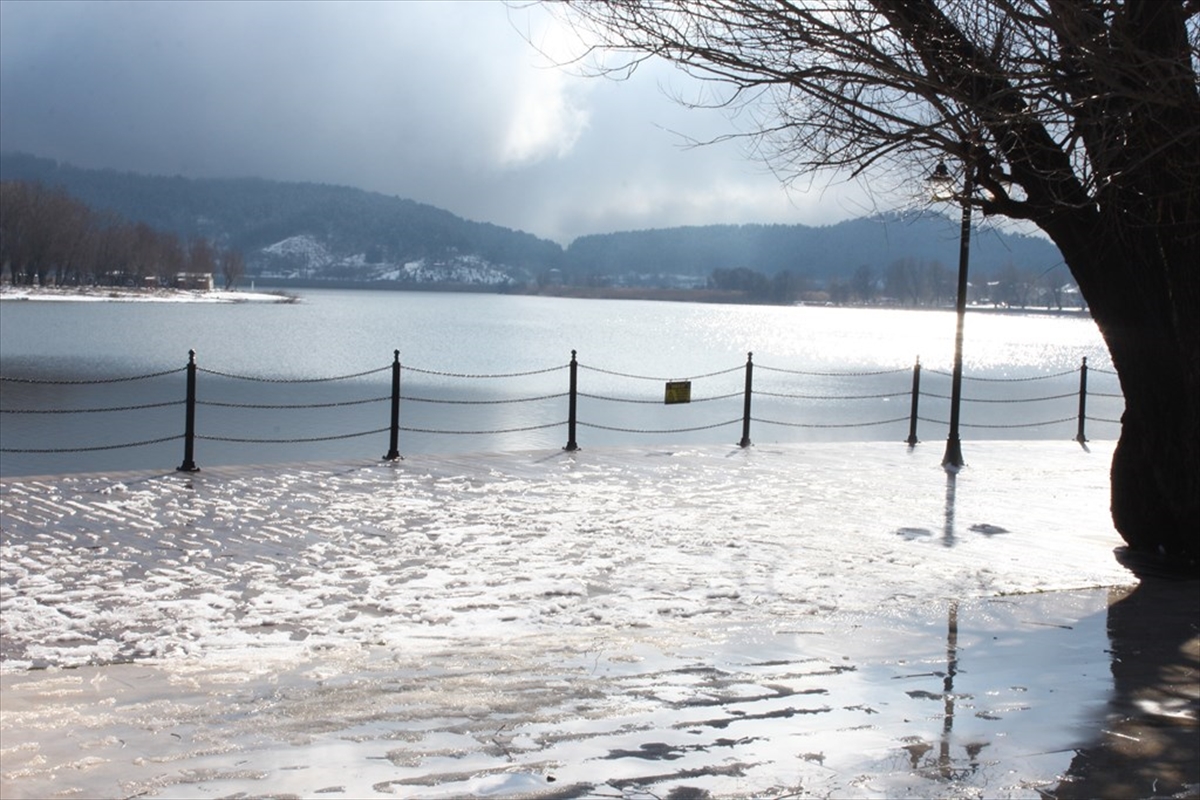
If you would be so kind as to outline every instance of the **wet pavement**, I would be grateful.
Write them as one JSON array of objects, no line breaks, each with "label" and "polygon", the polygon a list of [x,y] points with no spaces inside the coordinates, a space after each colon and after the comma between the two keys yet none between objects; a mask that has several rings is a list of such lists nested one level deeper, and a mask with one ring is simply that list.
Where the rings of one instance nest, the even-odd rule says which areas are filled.
[{"label": "wet pavement", "polygon": [[1200,700],[1197,582],[1135,577],[1112,554],[1120,542],[1104,512],[1108,453],[1056,443],[988,443],[973,448],[970,468],[948,480],[934,452],[865,443],[850,463],[844,446],[510,454],[378,464],[339,464],[3,481],[1,790],[4,797],[575,797],[636,798],[763,797],[1174,797],[1200,794],[1197,711]]}]

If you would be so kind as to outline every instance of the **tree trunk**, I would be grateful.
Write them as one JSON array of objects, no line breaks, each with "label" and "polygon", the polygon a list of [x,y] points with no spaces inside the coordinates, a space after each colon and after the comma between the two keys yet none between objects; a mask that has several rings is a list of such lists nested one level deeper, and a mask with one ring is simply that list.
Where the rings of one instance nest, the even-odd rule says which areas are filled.
[{"label": "tree trunk", "polygon": [[1142,234],[1108,225],[1092,236],[1054,237],[1080,286],[1109,349],[1126,400],[1122,428],[1111,471],[1111,506],[1115,527],[1133,550],[1160,554],[1188,573],[1200,570],[1200,342],[1195,323],[1195,300],[1197,293],[1196,244],[1177,241],[1165,243],[1152,232]]},{"label": "tree trunk", "polygon": [[1143,335],[1139,336],[1107,337],[1115,364],[1123,365],[1118,369],[1126,403],[1120,440],[1112,464],[1112,514],[1117,529],[1133,549],[1163,553],[1191,572],[1200,565],[1200,451],[1197,433],[1197,411],[1200,407],[1200,398],[1179,371],[1181,362],[1189,358],[1195,363],[1196,345]]}]

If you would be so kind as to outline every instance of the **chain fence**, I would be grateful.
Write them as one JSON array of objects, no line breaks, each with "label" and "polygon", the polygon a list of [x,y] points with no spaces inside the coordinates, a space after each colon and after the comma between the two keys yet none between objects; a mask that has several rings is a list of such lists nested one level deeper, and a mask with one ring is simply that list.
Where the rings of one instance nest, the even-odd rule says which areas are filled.
[{"label": "chain fence", "polygon": [[[107,406],[55,407],[0,407],[0,416],[18,422],[25,416],[131,414],[184,406],[184,431],[163,431],[154,437],[109,444],[85,443],[58,447],[0,446],[0,454],[63,454],[145,447],[184,440],[184,458],[179,470],[194,470],[196,442],[256,445],[299,445],[388,435],[390,447],[384,459],[400,459],[400,433],[428,436],[498,436],[566,428],[566,450],[578,450],[577,429],[637,435],[671,436],[742,425],[741,447],[750,446],[751,424],[782,429],[840,430],[897,427],[897,440],[907,422],[909,446],[918,444],[918,424],[945,426],[950,423],[921,411],[922,404],[951,402],[952,396],[922,388],[920,359],[911,367],[862,371],[817,371],[754,363],[751,353],[743,364],[684,378],[649,375],[580,363],[572,350],[570,362],[537,369],[496,373],[470,373],[402,365],[397,350],[390,365],[342,375],[286,378],[240,374],[198,365],[193,351],[185,367],[131,376],[67,380],[0,376],[0,385],[70,387],[162,380],[184,373],[188,376],[184,398]],[[1078,369],[1020,377],[962,376],[975,389],[960,399],[967,411],[961,428],[987,430],[1046,428],[1076,424],[1074,441],[1086,442],[1086,423],[1120,425],[1119,419],[1087,413],[1087,398],[1123,399],[1119,391],[1096,391],[1087,387],[1089,369],[1085,358]],[[401,409],[408,404],[471,408],[564,402],[566,417],[547,422],[526,418],[492,426],[431,427],[401,423]],[[245,398],[199,396],[198,375],[210,376],[226,383],[270,384],[292,393],[291,386],[308,385],[317,387],[358,381],[390,372],[391,393],[350,396],[356,386],[346,387],[336,399]],[[441,395],[402,392],[402,374],[429,376],[456,382],[527,379],[568,371],[568,390],[482,398],[464,397],[460,386]],[[309,433],[315,421],[285,422],[291,412],[315,412],[386,404],[375,419],[389,424],[343,433]],[[693,419],[684,424],[662,424],[664,412],[647,410],[648,425],[627,424],[620,414],[605,413],[606,406],[709,406],[725,409],[739,400],[742,407],[739,417],[715,411],[716,420]],[[245,415],[270,412],[267,424],[279,433],[269,436],[212,430],[214,423],[228,421],[226,411]],[[604,376],[604,383],[634,380],[641,388],[622,394],[580,390],[580,373]],[[1021,412],[999,420],[985,411],[988,407],[1038,404],[1039,414]],[[1057,381],[1048,392],[1013,395],[1004,385]],[[196,408],[211,409],[216,416],[203,431],[196,427]],[[887,405],[907,397],[911,410],[901,416]],[[739,375],[743,386],[733,390],[716,378]],[[1114,371],[1092,368],[1090,372],[1115,385]],[[751,413],[755,400],[771,404],[768,414]],[[663,395],[644,392],[646,381],[664,386]],[[938,380],[952,377],[947,371],[926,370]],[[754,386],[754,369],[764,374],[761,386]],[[1073,403],[1071,414],[1061,407]],[[545,417],[544,409],[529,413]]]}]

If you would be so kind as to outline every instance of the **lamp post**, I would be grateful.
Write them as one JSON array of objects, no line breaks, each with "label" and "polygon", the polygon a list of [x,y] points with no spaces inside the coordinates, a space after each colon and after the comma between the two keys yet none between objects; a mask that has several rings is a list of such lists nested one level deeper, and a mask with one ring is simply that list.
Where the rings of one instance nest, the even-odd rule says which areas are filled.
[{"label": "lamp post", "polygon": [[[942,464],[946,470],[957,470],[964,465],[959,434],[961,401],[963,332],[968,286],[968,272],[971,218],[970,198],[974,190],[974,176],[972,166],[969,162],[966,166],[962,194],[958,198],[961,205],[961,222],[956,307],[956,328],[951,397],[950,428]],[[944,162],[940,162],[929,180],[933,186],[935,199],[950,199],[954,197],[951,176]]]}]

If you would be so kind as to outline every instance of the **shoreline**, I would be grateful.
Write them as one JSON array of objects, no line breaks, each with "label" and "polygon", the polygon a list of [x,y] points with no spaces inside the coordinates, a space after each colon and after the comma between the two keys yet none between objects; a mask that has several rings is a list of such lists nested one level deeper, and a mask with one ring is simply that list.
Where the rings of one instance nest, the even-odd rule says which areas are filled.
[{"label": "shoreline", "polygon": [[225,304],[254,302],[290,304],[298,301],[298,297],[280,290],[267,292],[232,290],[214,290],[208,291],[167,288],[142,289],[125,287],[82,286],[78,287],[22,287],[3,285],[0,289],[0,301],[13,302],[100,302],[221,303]]},{"label": "shoreline", "polygon": [[[728,290],[639,287],[585,287],[561,286],[497,291],[495,288],[453,284],[399,286],[380,282],[316,281],[278,282],[268,281],[263,289],[206,291],[168,288],[142,289],[123,287],[21,287],[0,284],[0,301],[247,303],[258,302],[290,304],[300,302],[300,297],[288,290],[333,290],[468,294],[493,294],[532,297],[596,300],[632,300],[720,305],[743,305],[793,307],[827,307],[917,311],[954,311],[953,306],[914,306],[890,303],[842,303],[800,300],[792,303],[778,303],[754,299],[739,291]],[[972,304],[966,308],[971,314],[1008,314],[1091,318],[1088,309],[1036,307],[1010,307]]]},{"label": "shoreline", "polygon": [[[617,300],[638,300],[719,305],[723,304],[784,307],[827,307],[927,311],[954,311],[953,303],[939,306],[916,306],[885,302],[835,304],[829,301],[800,300],[790,303],[780,303],[754,298],[739,290],[614,286],[568,286],[562,285],[497,288],[490,286],[460,284],[398,285],[394,282],[302,279],[256,278],[259,283],[279,289],[318,289],[388,291],[422,293],[487,294],[574,299]],[[969,312],[1091,317],[1087,308],[1013,307],[972,304],[967,307]]]}]

